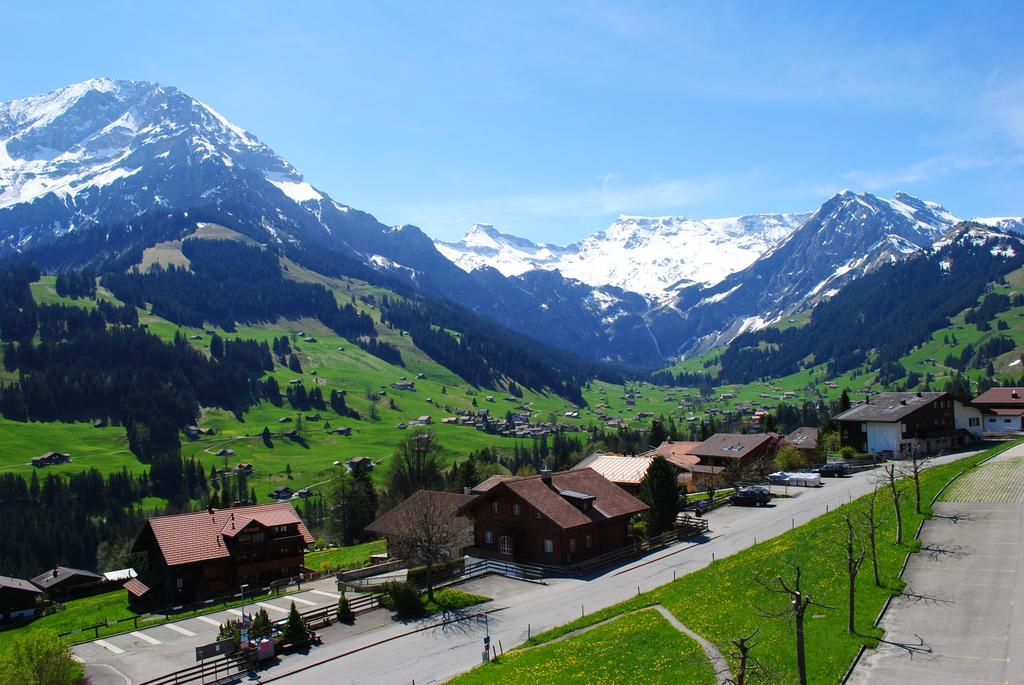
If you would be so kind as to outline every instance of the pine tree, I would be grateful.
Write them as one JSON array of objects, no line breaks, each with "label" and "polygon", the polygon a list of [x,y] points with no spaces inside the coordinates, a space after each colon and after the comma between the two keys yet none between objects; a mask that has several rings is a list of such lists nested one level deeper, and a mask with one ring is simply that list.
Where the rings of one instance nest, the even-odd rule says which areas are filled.
[{"label": "pine tree", "polygon": [[652,461],[640,485],[640,499],[652,509],[648,514],[650,522],[650,532],[654,535],[670,530],[673,526],[680,507],[680,491],[674,467],[663,457],[657,456]]},{"label": "pine tree", "polygon": [[352,624],[356,621],[356,616],[350,605],[344,592],[343,592],[338,601],[338,619],[341,623]]},{"label": "pine tree", "polygon": [[285,641],[291,643],[301,642],[307,640],[307,628],[305,622],[302,618],[293,600],[291,605],[287,622],[284,629],[283,636]]}]

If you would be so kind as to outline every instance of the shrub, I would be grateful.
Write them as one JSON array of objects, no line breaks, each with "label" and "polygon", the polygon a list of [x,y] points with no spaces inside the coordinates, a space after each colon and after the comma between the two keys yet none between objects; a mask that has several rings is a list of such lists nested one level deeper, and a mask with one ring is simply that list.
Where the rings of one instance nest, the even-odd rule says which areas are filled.
[{"label": "shrub", "polygon": [[386,607],[395,611],[401,618],[421,616],[425,610],[423,601],[418,590],[412,583],[392,581],[384,584],[383,589],[384,595],[381,599],[381,603]]},{"label": "shrub", "polygon": [[[439,562],[432,564],[432,576],[435,583],[443,574],[453,574],[460,573],[464,570],[465,564],[465,557],[458,558]],[[424,585],[426,581],[427,571],[426,565],[414,567],[409,569],[407,575],[407,582],[417,585]]]},{"label": "shrub", "polygon": [[21,685],[37,683],[48,685],[73,685],[82,681],[83,668],[75,659],[69,647],[61,640],[56,631],[49,629],[40,629],[14,638],[9,652],[0,663],[0,682],[4,685]]},{"label": "shrub", "polygon": [[272,633],[272,625],[266,610],[261,608],[254,615],[249,631],[250,639],[254,639],[271,637]]},{"label": "shrub", "polygon": [[839,449],[838,453],[840,457],[846,460],[854,459],[856,457],[857,453],[852,447],[848,446],[844,446]]},{"label": "shrub", "polygon": [[219,628],[217,640],[231,639],[236,649],[240,646],[240,632],[241,630],[240,621],[229,619],[226,623],[221,625]]},{"label": "shrub", "polygon": [[338,620],[341,622],[351,624],[355,622],[356,618],[355,614],[350,605],[344,593],[343,592],[338,602]]},{"label": "shrub", "polygon": [[806,460],[803,454],[797,449],[791,445],[784,445],[777,451],[774,462],[777,469],[781,471],[786,471],[793,470],[805,464]]}]

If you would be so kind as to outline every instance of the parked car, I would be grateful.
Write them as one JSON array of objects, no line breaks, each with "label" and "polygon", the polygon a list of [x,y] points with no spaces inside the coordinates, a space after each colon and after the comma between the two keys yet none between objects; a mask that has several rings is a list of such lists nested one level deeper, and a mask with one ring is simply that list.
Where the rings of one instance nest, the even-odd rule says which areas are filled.
[{"label": "parked car", "polygon": [[713,505],[713,500],[706,498],[700,500],[694,501],[683,508],[683,511],[692,511],[698,516],[711,509]]},{"label": "parked car", "polygon": [[730,504],[744,506],[756,506],[767,505],[771,500],[771,494],[766,488],[754,486],[741,489],[729,498]]},{"label": "parked car", "polygon": [[817,469],[817,473],[823,477],[842,477],[848,475],[849,471],[849,467],[845,463],[837,462],[830,462],[823,465]]},{"label": "parked car", "polygon": [[784,485],[788,484],[789,480],[789,474],[785,472],[777,472],[769,474],[768,479],[769,484]]}]

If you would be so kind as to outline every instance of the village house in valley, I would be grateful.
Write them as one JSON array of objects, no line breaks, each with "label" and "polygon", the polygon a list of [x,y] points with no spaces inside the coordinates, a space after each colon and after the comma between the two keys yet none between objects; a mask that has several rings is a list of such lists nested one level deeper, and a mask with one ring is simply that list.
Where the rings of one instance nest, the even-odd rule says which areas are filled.
[{"label": "village house in valley", "polygon": [[507,560],[559,566],[572,565],[622,548],[630,543],[630,519],[648,509],[645,504],[592,469],[582,469],[524,477],[494,476],[473,488],[474,498],[460,509],[473,520],[474,542],[471,554]]},{"label": "village house in valley", "polygon": [[415,526],[417,516],[429,510],[436,512],[437,516],[450,518],[462,531],[459,535],[452,536],[451,544],[446,547],[446,557],[451,558],[461,557],[465,549],[473,543],[472,529],[468,521],[460,518],[459,510],[474,499],[473,495],[429,490],[419,490],[373,521],[365,530],[382,536],[387,540],[389,557],[401,557],[402,538],[409,535],[408,529]]},{"label": "village house in valley", "polygon": [[772,434],[739,434],[717,433],[695,447],[689,449],[689,454],[699,458],[699,463],[690,467],[693,474],[694,485],[698,487],[721,484],[728,480],[735,480],[746,471],[754,468],[772,458],[779,443],[779,436]]},{"label": "village house in valley", "polygon": [[991,388],[975,398],[971,403],[983,413],[983,431],[996,433],[1005,432],[1016,432],[1024,430],[1024,388],[1009,387],[1005,388]]},{"label": "village house in valley", "polygon": [[314,539],[291,505],[283,503],[209,510],[193,513],[150,518],[137,537],[132,550],[147,555],[146,571],[124,584],[129,594],[129,604],[136,610],[147,610],[163,606],[185,604],[208,598],[235,593],[243,583],[257,589],[279,579],[297,576],[303,572],[305,549]]},{"label": "village house in valley", "polygon": [[4,623],[21,618],[30,618],[35,615],[38,598],[42,595],[42,590],[26,580],[4,576],[0,576],[0,623]]},{"label": "village house in valley", "polygon": [[981,412],[977,408],[961,402],[947,392],[887,392],[880,393],[833,417],[840,425],[841,443],[858,451],[897,457],[910,455],[916,451],[925,454],[933,454],[945,449],[965,444],[981,437]]},{"label": "village house in valley", "polygon": [[46,593],[51,599],[64,597],[74,588],[85,585],[100,583],[104,581],[104,577],[91,571],[61,566],[57,566],[31,579],[32,583]]}]

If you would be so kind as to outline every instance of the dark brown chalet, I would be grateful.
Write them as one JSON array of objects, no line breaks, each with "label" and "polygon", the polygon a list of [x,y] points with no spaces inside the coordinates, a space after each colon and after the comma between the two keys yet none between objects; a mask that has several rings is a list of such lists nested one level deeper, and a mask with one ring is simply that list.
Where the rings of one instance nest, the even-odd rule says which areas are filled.
[{"label": "dark brown chalet", "polygon": [[473,520],[475,546],[468,552],[486,557],[559,566],[572,565],[627,546],[630,540],[630,519],[649,508],[645,504],[592,469],[583,469],[525,477],[492,477],[472,490],[477,496],[460,510]]},{"label": "dark brown chalet", "polygon": [[896,457],[906,456],[916,452],[930,454],[971,441],[977,436],[980,412],[977,408],[961,403],[948,392],[885,392],[868,398],[863,402],[832,418],[839,423],[841,443],[858,451]]},{"label": "dark brown chalet", "polygon": [[43,591],[27,580],[0,576],[0,624],[20,618],[31,618],[36,614],[37,602]]},{"label": "dark brown chalet", "polygon": [[147,571],[125,583],[131,607],[140,609],[183,604],[237,592],[243,583],[255,589],[276,580],[296,576],[303,572],[305,549],[314,539],[289,502],[263,505],[209,510],[195,513],[157,517],[148,520],[136,540],[133,550],[148,555]]}]

